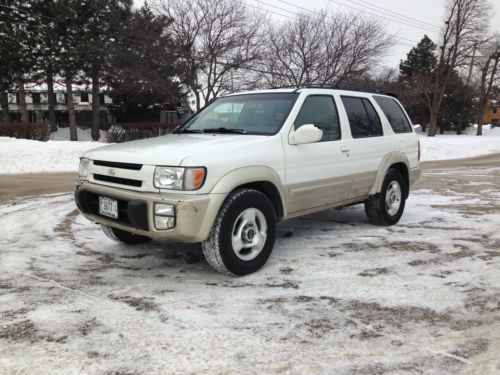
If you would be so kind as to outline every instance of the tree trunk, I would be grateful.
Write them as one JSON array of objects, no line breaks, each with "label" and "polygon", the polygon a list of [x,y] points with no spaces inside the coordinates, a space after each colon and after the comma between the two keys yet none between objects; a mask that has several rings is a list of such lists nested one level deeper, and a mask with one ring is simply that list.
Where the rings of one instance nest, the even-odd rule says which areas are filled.
[{"label": "tree trunk", "polygon": [[76,116],[74,106],[72,88],[72,78],[73,78],[71,74],[67,73],[66,76],[66,85],[67,101],[68,101],[67,105],[69,118],[70,132],[70,141],[76,141],[78,140],[76,124]]},{"label": "tree trunk", "polygon": [[193,90],[194,92],[195,97],[196,101],[196,107],[197,111],[195,112],[198,112],[199,111],[201,107],[200,102],[200,94],[198,90]]},{"label": "tree trunk", "polygon": [[6,123],[10,123],[11,119],[10,118],[9,108],[8,101],[8,96],[6,91],[6,87],[4,83],[0,81],[0,105],[2,112],[3,122]]},{"label": "tree trunk", "polygon": [[57,126],[55,112],[55,103],[53,83],[53,76],[52,65],[50,62],[46,69],[47,83],[48,103],[49,121],[51,133],[57,131]]},{"label": "tree trunk", "polygon": [[428,129],[428,136],[431,137],[435,136],[437,132],[437,126],[438,112],[433,108],[430,115],[430,121]]},{"label": "tree trunk", "polygon": [[22,77],[17,79],[18,92],[19,100],[18,107],[19,105],[19,110],[21,114],[21,122],[26,123],[30,122],[29,121],[29,114],[27,108],[26,98],[26,94],[24,86],[24,81]]},{"label": "tree trunk", "polygon": [[92,112],[91,131],[91,135],[93,140],[95,141],[99,140],[100,136],[100,107],[99,76],[97,68],[94,67],[92,71]]}]

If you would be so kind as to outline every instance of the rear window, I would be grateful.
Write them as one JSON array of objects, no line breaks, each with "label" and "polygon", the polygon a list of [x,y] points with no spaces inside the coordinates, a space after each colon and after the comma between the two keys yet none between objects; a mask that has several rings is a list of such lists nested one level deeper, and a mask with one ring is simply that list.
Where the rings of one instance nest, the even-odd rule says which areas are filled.
[{"label": "rear window", "polygon": [[369,100],[365,98],[341,96],[348,117],[353,139],[354,138],[363,138],[380,136],[384,135],[379,117]]},{"label": "rear window", "polygon": [[392,128],[395,133],[405,133],[412,132],[411,125],[401,107],[397,101],[391,98],[382,96],[378,96],[374,95],[373,97],[384,113]]}]

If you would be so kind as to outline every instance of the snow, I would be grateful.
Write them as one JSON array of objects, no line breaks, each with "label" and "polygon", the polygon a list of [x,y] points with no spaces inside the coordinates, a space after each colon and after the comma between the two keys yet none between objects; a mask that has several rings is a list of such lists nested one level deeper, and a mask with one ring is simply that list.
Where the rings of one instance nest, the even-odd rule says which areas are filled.
[{"label": "snow", "polygon": [[500,153],[500,127],[491,128],[490,124],[483,126],[483,136],[476,136],[477,126],[469,127],[464,134],[460,135],[452,134],[439,134],[434,137],[429,137],[418,128],[416,131],[419,136],[421,144],[421,161],[445,160],[466,158],[484,155],[494,153]]},{"label": "snow", "polygon": [[[51,140],[64,141],[64,140],[69,141],[70,139],[70,130],[69,126],[64,128],[60,128],[55,132],[51,133],[50,138]],[[89,141],[93,141],[91,135],[91,128],[77,128],[78,141],[82,141],[86,142]],[[100,130],[100,137],[98,142],[106,142],[106,136],[107,132],[103,130]]]},{"label": "snow", "polygon": [[[424,170],[423,183],[410,195],[402,221],[393,227],[377,227],[368,223],[361,205],[329,211],[279,223],[275,249],[265,267],[257,273],[241,278],[231,278],[214,272],[204,260],[187,264],[180,255],[187,250],[199,254],[199,246],[157,241],[135,247],[123,246],[108,239],[97,226],[78,214],[71,194],[60,194],[0,203],[0,373],[193,373],[214,374],[227,373],[250,374],[285,373],[299,374],[446,373],[494,374],[499,368],[500,297],[499,214],[500,189],[483,191],[477,183],[483,181],[498,186],[499,167],[475,166],[473,176],[467,168]],[[459,182],[450,186],[444,176],[452,176]]]},{"label": "snow", "polygon": [[[5,137],[0,137],[0,174],[42,173],[43,172],[74,172],[78,171],[79,159],[86,151],[104,145],[103,143],[86,141],[76,142],[53,140],[45,142]],[[63,138],[64,131],[59,130],[55,138]]]}]

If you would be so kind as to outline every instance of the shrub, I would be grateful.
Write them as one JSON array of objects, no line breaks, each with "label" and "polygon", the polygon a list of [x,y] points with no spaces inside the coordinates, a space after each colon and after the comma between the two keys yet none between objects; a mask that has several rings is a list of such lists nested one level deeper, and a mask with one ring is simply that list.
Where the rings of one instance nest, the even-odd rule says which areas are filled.
[{"label": "shrub", "polygon": [[50,136],[50,129],[48,124],[38,123],[0,123],[0,136],[17,138],[20,139],[26,139],[42,141],[48,141]]},{"label": "shrub", "polygon": [[110,143],[119,143],[134,140],[154,137],[167,134],[173,131],[177,125],[170,125],[158,123],[124,123],[120,124],[115,124],[110,126],[107,135],[107,141]]}]

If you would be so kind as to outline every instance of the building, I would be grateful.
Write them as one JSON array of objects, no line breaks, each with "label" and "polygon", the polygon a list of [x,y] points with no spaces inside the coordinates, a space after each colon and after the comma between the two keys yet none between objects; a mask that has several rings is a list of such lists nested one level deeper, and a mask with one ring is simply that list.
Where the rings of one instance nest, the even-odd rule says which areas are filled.
[{"label": "building", "polygon": [[483,123],[486,124],[490,124],[493,126],[500,126],[500,100],[490,100],[485,109]]},{"label": "building", "polygon": [[[30,122],[49,123],[47,83],[43,81],[32,81],[25,84],[26,100],[29,117]],[[77,81],[73,83],[73,99],[76,116],[76,122],[78,126],[85,127],[91,127],[92,101],[92,82]],[[69,126],[69,119],[67,107],[68,101],[65,82],[61,80],[54,82],[54,91],[56,120],[59,126]],[[112,103],[112,99],[106,94],[107,86],[103,84],[100,88],[100,127],[106,130],[113,121],[109,108]],[[12,121],[19,122],[21,117],[19,109],[19,93],[11,90],[8,94],[9,111]]]}]

